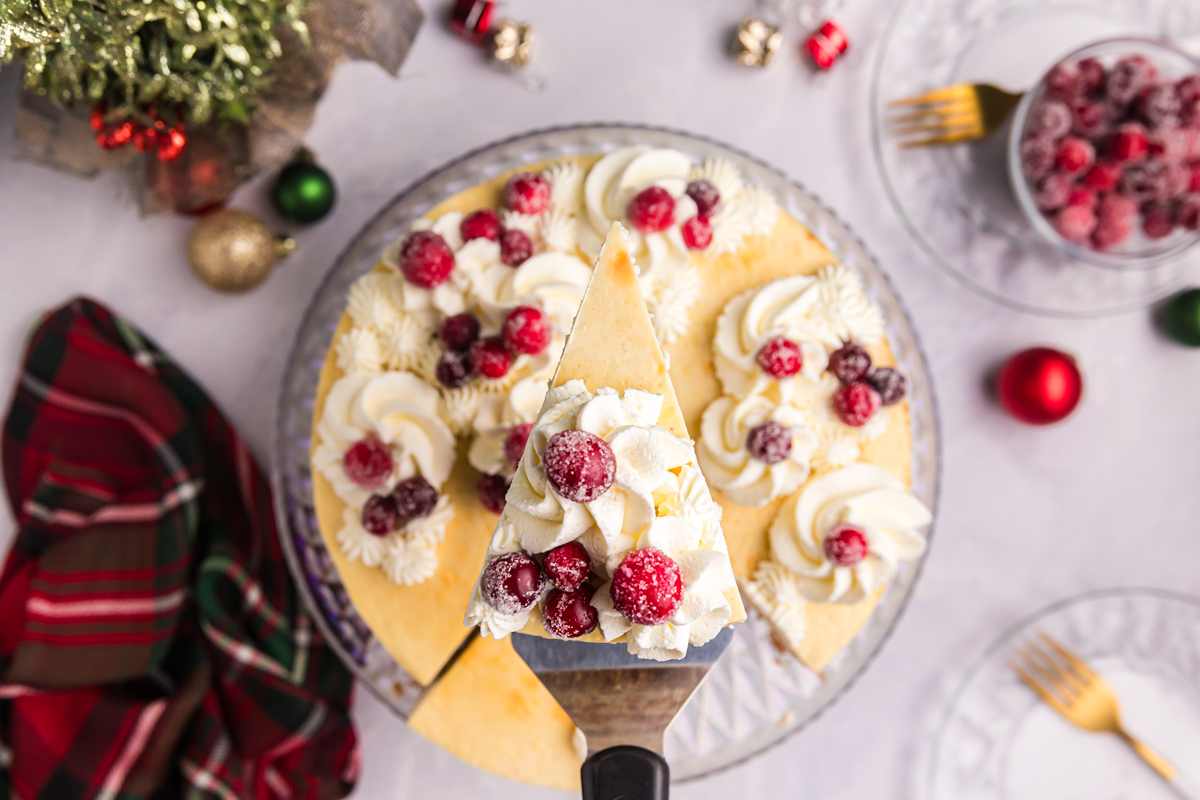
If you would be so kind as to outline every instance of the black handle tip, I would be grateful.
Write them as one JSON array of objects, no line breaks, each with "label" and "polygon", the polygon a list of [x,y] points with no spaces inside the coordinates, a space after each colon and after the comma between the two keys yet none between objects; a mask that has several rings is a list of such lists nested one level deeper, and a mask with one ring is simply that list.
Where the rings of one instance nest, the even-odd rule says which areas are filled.
[{"label": "black handle tip", "polygon": [[664,758],[658,754],[644,748],[633,746],[615,746],[591,755],[581,768],[582,794],[584,800],[667,800],[669,788],[669,768]]}]

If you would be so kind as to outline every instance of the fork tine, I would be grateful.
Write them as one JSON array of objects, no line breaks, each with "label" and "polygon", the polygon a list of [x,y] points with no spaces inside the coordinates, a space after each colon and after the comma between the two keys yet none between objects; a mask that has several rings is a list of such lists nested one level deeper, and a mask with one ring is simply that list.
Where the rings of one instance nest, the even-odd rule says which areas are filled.
[{"label": "fork tine", "polygon": [[1027,643],[1028,651],[1034,654],[1040,663],[1052,677],[1053,681],[1060,686],[1060,691],[1065,695],[1067,700],[1072,701],[1080,695],[1087,687],[1087,682],[1083,681],[1071,671],[1070,667],[1054,657],[1037,643],[1032,641]]},{"label": "fork tine", "polygon": [[1065,705],[1069,705],[1075,697],[1075,691],[1072,685],[1064,683],[1059,674],[1054,668],[1043,661],[1042,655],[1027,645],[1021,654],[1026,670],[1031,674],[1037,677],[1047,692],[1055,694]]},{"label": "fork tine", "polygon": [[889,124],[894,125],[916,122],[923,120],[939,121],[958,116],[967,115],[972,118],[978,114],[977,108],[968,102],[957,102],[952,104],[948,103],[929,108],[925,110],[900,114],[895,114],[888,119]]},{"label": "fork tine", "polygon": [[974,114],[966,113],[959,116],[932,121],[923,124],[919,123],[893,129],[891,132],[893,136],[902,137],[920,133],[946,135],[962,131],[979,131],[978,119]]},{"label": "fork tine", "polygon": [[1046,703],[1061,714],[1066,715],[1067,709],[1064,703],[1044,686],[1028,671],[1014,661],[1009,665],[1022,681],[1028,686]]},{"label": "fork tine", "polygon": [[913,105],[925,105],[942,101],[964,97],[972,94],[971,86],[967,84],[958,84],[931,91],[924,94],[892,101],[888,103],[888,107],[895,107]]},{"label": "fork tine", "polygon": [[1043,631],[1039,631],[1040,638],[1056,652],[1062,659],[1066,661],[1087,685],[1097,680],[1097,675],[1089,668],[1085,662],[1076,656]]},{"label": "fork tine", "polygon": [[910,149],[929,146],[954,144],[979,139],[979,133],[977,128],[972,128],[950,132],[942,132],[936,135],[920,139],[906,141],[899,144],[900,149]]}]

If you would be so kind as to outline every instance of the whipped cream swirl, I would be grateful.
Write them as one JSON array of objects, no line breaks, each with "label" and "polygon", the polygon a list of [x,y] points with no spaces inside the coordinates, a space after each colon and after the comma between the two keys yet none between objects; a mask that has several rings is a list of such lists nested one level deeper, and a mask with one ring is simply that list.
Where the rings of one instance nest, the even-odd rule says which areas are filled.
[{"label": "whipped cream swirl", "polygon": [[510,431],[515,425],[533,422],[546,395],[546,381],[527,378],[516,383],[507,395],[495,394],[484,396],[472,423],[475,436],[468,453],[469,463],[482,473],[492,475],[499,474],[507,478],[512,478],[514,468],[509,464],[505,451],[505,442]]},{"label": "whipped cream swirl", "polygon": [[[805,488],[782,506],[769,531],[772,558],[795,574],[805,597],[814,602],[856,603],[864,600],[893,577],[900,563],[917,558],[924,552],[926,541],[922,530],[932,522],[932,513],[920,501],[905,490],[904,484],[885,469],[876,465],[860,463],[832,472],[812,480]],[[864,534],[869,549],[866,557],[853,566],[839,566],[830,560],[825,551],[825,539],[842,525],[853,526]]]}]

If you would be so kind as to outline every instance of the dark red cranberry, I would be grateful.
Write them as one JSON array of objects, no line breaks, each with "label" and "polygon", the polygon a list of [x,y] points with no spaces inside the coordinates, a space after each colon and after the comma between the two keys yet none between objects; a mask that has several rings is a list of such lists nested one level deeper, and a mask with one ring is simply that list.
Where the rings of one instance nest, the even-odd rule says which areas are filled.
[{"label": "dark red cranberry", "polygon": [[872,364],[870,356],[864,348],[853,342],[845,342],[843,346],[829,355],[828,370],[844,383],[851,383],[862,379],[870,372]]},{"label": "dark red cranberry", "polygon": [[537,601],[543,591],[544,579],[538,563],[530,556],[522,552],[513,552],[496,557],[484,569],[480,582],[481,595],[488,604],[503,614],[514,614],[531,608]]},{"label": "dark red cranberry", "polygon": [[502,340],[498,337],[489,337],[478,340],[471,345],[468,351],[468,356],[472,371],[486,378],[495,379],[503,377],[508,371],[511,365],[512,357]]},{"label": "dark red cranberry", "polygon": [[1180,226],[1186,230],[1191,231],[1195,231],[1200,230],[1200,193],[1190,193],[1180,203],[1177,213],[1177,220]]},{"label": "dark red cranberry", "polygon": [[1118,185],[1122,172],[1122,167],[1110,161],[1102,160],[1093,165],[1084,178],[1085,185],[1098,192],[1109,192]]},{"label": "dark red cranberry", "polygon": [[1075,133],[1086,138],[1094,139],[1102,134],[1109,124],[1109,118],[1105,105],[1087,100],[1077,100],[1072,105],[1073,122],[1072,129]]},{"label": "dark red cranberry", "polygon": [[458,388],[464,385],[470,380],[472,373],[470,361],[466,354],[452,351],[441,354],[435,368],[435,375],[440,384],[448,388]]},{"label": "dark red cranberry", "polygon": [[838,567],[852,567],[863,561],[869,553],[868,541],[864,532],[852,525],[842,525],[831,531],[824,541],[824,550],[827,558]]},{"label": "dark red cranberry", "polygon": [[543,569],[559,589],[569,592],[575,591],[586,579],[590,570],[590,558],[585,547],[576,540],[551,549],[543,559]]},{"label": "dark red cranberry", "polygon": [[585,635],[596,628],[598,621],[598,612],[590,603],[594,592],[589,585],[569,592],[559,589],[554,589],[549,592],[544,605],[542,618],[543,628],[553,637],[561,639],[574,639]]},{"label": "dark red cranberry", "polygon": [[473,342],[478,339],[480,331],[480,325],[477,319],[470,313],[460,313],[444,319],[440,327],[439,335],[445,348],[452,351],[465,352]]},{"label": "dark red cranberry", "polygon": [[400,250],[398,260],[399,268],[406,280],[420,287],[431,288],[442,283],[448,278],[454,267],[454,254],[450,247],[440,235],[431,230],[413,232],[404,242]]},{"label": "dark red cranberry", "polygon": [[803,358],[801,348],[797,343],[783,337],[778,337],[768,341],[759,351],[756,357],[757,363],[770,377],[776,380],[783,380],[796,374],[803,368]]},{"label": "dark red cranberry", "polygon": [[675,200],[666,189],[658,186],[650,186],[639,193],[630,202],[626,213],[634,228],[643,233],[654,233],[663,231],[674,223]]},{"label": "dark red cranberry", "polygon": [[1193,193],[1200,192],[1200,162],[1194,162],[1189,165],[1190,177],[1190,181],[1189,192]]},{"label": "dark red cranberry", "polygon": [[1053,211],[1066,205],[1073,188],[1070,178],[1060,173],[1052,173],[1041,180],[1034,189],[1033,198],[1035,204],[1041,211]]},{"label": "dark red cranberry", "polygon": [[1050,100],[1041,103],[1030,112],[1027,125],[1027,134],[1044,137],[1054,140],[1060,139],[1071,130],[1073,120],[1071,110],[1065,103],[1055,100]]},{"label": "dark red cranberry", "polygon": [[479,209],[466,216],[460,226],[460,232],[465,242],[475,239],[486,239],[492,241],[498,241],[501,230],[501,223],[497,214],[490,209]]},{"label": "dark red cranberry", "polygon": [[1144,159],[1149,151],[1149,144],[1148,133],[1143,125],[1137,122],[1120,125],[1111,137],[1109,148],[1110,157],[1121,165],[1136,163]]},{"label": "dark red cranberry", "polygon": [[1181,102],[1185,105],[1190,105],[1200,100],[1200,74],[1187,76],[1176,83],[1176,89]]},{"label": "dark red cranberry", "polygon": [[1174,85],[1167,84],[1147,87],[1139,94],[1137,102],[1137,112],[1143,121],[1153,128],[1174,126],[1179,124],[1182,110],[1182,103]]},{"label": "dark red cranberry", "polygon": [[513,267],[519,266],[532,256],[534,247],[532,239],[524,231],[513,229],[503,231],[500,236],[501,254],[501,260],[506,264]]},{"label": "dark red cranberry", "polygon": [[1156,240],[1169,237],[1175,228],[1175,210],[1173,204],[1161,202],[1154,202],[1146,205],[1142,210],[1142,228],[1144,233],[1149,239]]},{"label": "dark red cranberry", "polygon": [[391,474],[393,467],[393,461],[388,447],[377,439],[368,437],[358,441],[348,449],[343,458],[343,466],[347,475],[355,484],[368,489],[373,489],[383,484]]},{"label": "dark red cranberry", "polygon": [[845,424],[852,427],[860,427],[866,424],[882,404],[882,399],[877,391],[866,382],[859,381],[841,387],[835,394],[833,398],[833,407],[840,420]]},{"label": "dark red cranberry", "polygon": [[714,184],[707,180],[701,179],[689,183],[686,188],[685,193],[696,203],[698,216],[709,217],[717,210],[721,200],[720,192]]},{"label": "dark red cranberry", "polygon": [[552,333],[549,321],[541,310],[532,306],[520,306],[509,312],[502,326],[502,339],[511,351],[518,354],[536,355],[544,351],[550,343]]},{"label": "dark red cranberry", "polygon": [[1154,80],[1156,70],[1146,57],[1139,55],[1133,55],[1120,59],[1109,72],[1106,82],[1106,93],[1109,100],[1119,104],[1127,104],[1132,102],[1144,88]]},{"label": "dark red cranberry", "polygon": [[524,172],[513,175],[506,184],[504,191],[504,198],[507,205],[520,214],[531,215],[539,214],[548,206],[551,196],[551,188],[549,183],[543,176],[533,173]]},{"label": "dark red cranberry", "polygon": [[1084,184],[1074,186],[1068,198],[1066,206],[1083,206],[1089,209],[1094,209],[1098,198],[1097,192]]},{"label": "dark red cranberry", "polygon": [[903,374],[895,369],[887,367],[875,369],[865,380],[879,393],[883,406],[893,406],[903,400],[907,389],[907,381]]},{"label": "dark red cranberry", "polygon": [[1095,149],[1091,142],[1077,136],[1068,136],[1061,141],[1056,157],[1056,167],[1066,175],[1077,175],[1085,171],[1095,162]]},{"label": "dark red cranberry", "polygon": [[773,420],[769,420],[752,428],[747,437],[747,449],[751,456],[769,465],[781,462],[789,456],[792,448],[792,436],[790,430],[779,422]]},{"label": "dark red cranberry", "polygon": [[1154,161],[1147,161],[1129,166],[1125,171],[1119,184],[1120,193],[1141,204],[1165,197],[1169,188],[1166,165],[1162,162]]},{"label": "dark red cranberry", "polygon": [[504,451],[506,460],[511,469],[516,469],[525,450],[532,427],[532,423],[519,423],[512,426],[507,432],[504,443]]},{"label": "dark red cranberry", "polygon": [[1080,90],[1086,96],[1096,98],[1104,94],[1107,71],[1101,62],[1094,58],[1080,60],[1077,66],[1080,76]]},{"label": "dark red cranberry", "polygon": [[711,243],[713,234],[711,223],[707,217],[695,216],[681,224],[681,234],[686,247],[692,251],[704,251]]},{"label": "dark red cranberry", "polygon": [[363,507],[360,518],[363,528],[369,533],[376,536],[385,536],[400,528],[401,520],[393,495],[372,495],[366,502]]},{"label": "dark red cranberry", "polygon": [[494,514],[499,514],[504,510],[506,503],[506,496],[510,483],[501,475],[486,475],[481,475],[476,485],[477,494],[481,503],[485,509]]},{"label": "dark red cranberry", "polygon": [[397,510],[402,519],[407,520],[428,516],[436,507],[438,500],[438,492],[424,477],[415,476],[399,482],[394,490],[393,495]]},{"label": "dark red cranberry", "polygon": [[1077,65],[1066,62],[1061,62],[1053,67],[1048,71],[1044,80],[1047,95],[1053,98],[1061,100],[1073,100],[1081,94],[1081,78]]},{"label": "dark red cranberry", "polygon": [[547,478],[557,493],[564,498],[579,503],[591,502],[601,496],[614,482],[616,469],[615,460],[611,447],[603,439],[584,431],[571,429],[555,433],[549,440],[544,451],[543,462]]},{"label": "dark red cranberry", "polygon": [[610,591],[615,609],[632,622],[643,625],[658,625],[669,620],[681,604],[684,586],[680,568],[671,558],[656,548],[649,547],[629,553],[621,563],[613,575]]}]

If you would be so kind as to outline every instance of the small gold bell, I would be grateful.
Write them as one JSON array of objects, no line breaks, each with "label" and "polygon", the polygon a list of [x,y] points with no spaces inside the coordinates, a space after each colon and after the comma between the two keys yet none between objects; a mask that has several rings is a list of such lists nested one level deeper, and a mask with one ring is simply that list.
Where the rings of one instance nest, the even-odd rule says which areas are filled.
[{"label": "small gold bell", "polygon": [[732,49],[734,57],[741,63],[748,66],[763,67],[769,65],[781,47],[783,38],[780,29],[757,19],[747,17],[739,25]]},{"label": "small gold bell", "polygon": [[533,28],[529,23],[517,23],[510,20],[501,20],[494,29],[492,59],[509,70],[516,70],[525,66],[531,58],[535,40]]},{"label": "small gold bell", "polygon": [[265,279],[280,258],[295,250],[295,242],[291,238],[275,236],[255,215],[240,210],[224,209],[207,215],[196,224],[189,238],[187,249],[188,259],[195,274],[210,287],[224,292],[241,292],[255,287]]}]

